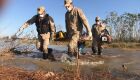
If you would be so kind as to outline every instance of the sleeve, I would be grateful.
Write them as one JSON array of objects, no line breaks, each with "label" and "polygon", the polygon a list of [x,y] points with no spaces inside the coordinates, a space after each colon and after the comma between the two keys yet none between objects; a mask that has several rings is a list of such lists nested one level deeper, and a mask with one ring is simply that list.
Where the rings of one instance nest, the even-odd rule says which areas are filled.
[{"label": "sleeve", "polygon": [[95,33],[95,27],[94,29],[95,25],[94,23],[92,26],[91,32],[92,30],[92,34],[94,37]]},{"label": "sleeve", "polygon": [[91,28],[90,27],[87,19],[86,18],[86,17],[81,9],[78,9],[78,13],[81,20],[85,27],[87,31],[87,32],[91,32]]},{"label": "sleeve", "polygon": [[105,30],[106,34],[110,35],[109,31],[106,29]]},{"label": "sleeve", "polygon": [[69,37],[69,33],[68,35],[69,31],[69,28],[67,18],[67,12],[65,15],[65,21],[66,31],[66,35],[68,39]]},{"label": "sleeve", "polygon": [[54,40],[55,38],[54,39],[56,30],[55,28],[55,24],[53,18],[49,16],[49,21],[51,33],[51,39]]},{"label": "sleeve", "polygon": [[26,22],[28,25],[33,25],[31,24],[35,23],[37,16],[36,14],[35,16],[34,16]]},{"label": "sleeve", "polygon": [[56,29],[54,21],[52,17],[50,17],[50,23],[49,21],[50,25],[50,29],[52,33],[55,33],[56,30],[55,27]]},{"label": "sleeve", "polygon": [[26,22],[20,27],[19,31],[22,31],[30,25],[34,23],[36,19],[36,16],[34,16]]},{"label": "sleeve", "polygon": [[94,30],[94,25],[92,25],[92,30],[91,28],[92,34],[93,36]]}]

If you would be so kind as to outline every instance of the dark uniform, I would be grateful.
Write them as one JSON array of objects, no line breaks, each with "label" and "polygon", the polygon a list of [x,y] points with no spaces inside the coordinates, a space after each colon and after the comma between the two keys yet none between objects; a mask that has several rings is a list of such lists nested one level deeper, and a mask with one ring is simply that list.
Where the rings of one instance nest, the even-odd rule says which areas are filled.
[{"label": "dark uniform", "polygon": [[48,50],[49,40],[52,34],[53,37],[55,31],[55,27],[54,22],[52,18],[52,17],[47,14],[46,13],[45,17],[41,17],[38,15],[33,16],[31,19],[26,22],[26,24],[30,25],[34,23],[35,23],[38,34],[38,38],[39,42],[37,44],[37,48],[41,51],[43,52],[43,58],[46,59],[49,55],[53,55],[52,54],[48,54]]}]

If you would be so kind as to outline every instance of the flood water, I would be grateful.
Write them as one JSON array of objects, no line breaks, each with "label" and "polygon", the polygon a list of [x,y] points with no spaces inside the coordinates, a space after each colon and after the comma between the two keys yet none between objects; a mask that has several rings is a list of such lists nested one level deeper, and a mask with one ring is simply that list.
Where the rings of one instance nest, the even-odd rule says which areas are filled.
[{"label": "flood water", "polygon": [[[86,48],[84,51],[88,54],[81,57],[85,60],[80,60],[83,61],[88,62],[90,60],[94,60],[92,61],[93,65],[91,65],[89,64],[91,63],[86,64],[81,66],[81,68],[86,70],[87,71],[92,68],[97,67],[101,67],[106,66],[106,67],[114,76],[126,76],[128,79],[133,80],[140,80],[140,60],[139,62],[140,56],[140,50],[124,50],[116,48],[106,49],[103,50],[103,54],[102,57],[95,56],[91,56],[90,53],[92,53],[92,50],[90,48]],[[14,66],[26,69],[27,70],[41,70],[54,71],[59,72],[63,70],[62,67],[66,65],[68,63],[64,63],[60,61],[61,56],[67,52],[67,46],[57,45],[51,45],[48,47],[53,49],[53,53],[57,60],[58,61],[52,62],[51,62],[47,60],[44,60],[40,57],[42,57],[42,53],[38,51],[35,47],[35,45],[30,45],[30,50],[32,50],[30,54],[17,55],[16,57],[6,60],[5,61],[2,57],[0,60],[1,65],[12,66]],[[20,50],[24,50],[26,48],[25,45],[22,45],[17,48]],[[0,47],[1,51],[4,47],[4,44],[1,44]],[[123,72],[124,68],[125,69],[124,73],[126,72],[129,73],[124,75]],[[133,75],[133,77],[130,77],[129,74],[134,74]],[[104,62],[101,64],[98,64],[100,62]],[[95,65],[94,66],[97,62],[98,65]],[[82,67],[86,67],[87,68],[82,68]],[[130,79],[130,78],[134,78],[135,79]]]}]

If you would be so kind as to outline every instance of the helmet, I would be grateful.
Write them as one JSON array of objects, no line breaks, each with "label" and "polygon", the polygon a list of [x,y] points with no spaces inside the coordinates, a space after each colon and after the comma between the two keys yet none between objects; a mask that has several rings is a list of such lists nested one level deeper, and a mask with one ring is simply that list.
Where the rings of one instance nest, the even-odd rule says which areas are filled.
[{"label": "helmet", "polygon": [[72,0],[64,0],[64,5],[66,6],[73,2]]}]

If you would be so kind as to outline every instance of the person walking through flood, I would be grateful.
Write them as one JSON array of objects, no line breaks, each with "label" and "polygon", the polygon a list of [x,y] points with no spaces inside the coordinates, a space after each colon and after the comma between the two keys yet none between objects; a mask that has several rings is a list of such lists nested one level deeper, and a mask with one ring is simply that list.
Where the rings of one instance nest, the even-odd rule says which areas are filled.
[{"label": "person walking through flood", "polygon": [[[92,29],[92,34],[93,38],[92,43],[92,48],[93,54],[91,55],[96,55],[94,54],[101,55],[102,53],[102,44],[101,37],[102,33],[105,29],[105,25],[101,23],[103,22],[100,21],[100,17],[97,16],[95,19],[95,22],[97,23],[93,24]],[[97,50],[98,47],[98,52]]]},{"label": "person walking through flood", "polygon": [[48,53],[52,51],[48,51],[48,47],[50,39],[50,38],[54,39],[53,38],[55,31],[55,26],[53,18],[46,13],[45,9],[46,8],[42,6],[38,8],[37,9],[37,14],[35,15],[30,19],[22,25],[17,33],[21,32],[30,25],[33,25],[31,24],[35,23],[37,32],[38,32],[38,40],[37,47],[42,53],[43,51],[43,59],[46,59],[55,60],[54,55],[53,57],[52,53]]},{"label": "person walking through flood", "polygon": [[68,39],[69,39],[68,48],[68,54],[70,57],[74,57],[76,56],[78,52],[78,47],[77,49],[78,45],[77,44],[80,37],[82,33],[83,28],[83,24],[86,29],[87,33],[90,39],[92,36],[91,29],[89,25],[88,20],[87,21],[86,17],[81,9],[76,7],[73,5],[73,1],[71,0],[64,0],[64,5],[67,11],[65,15],[66,30]]}]

